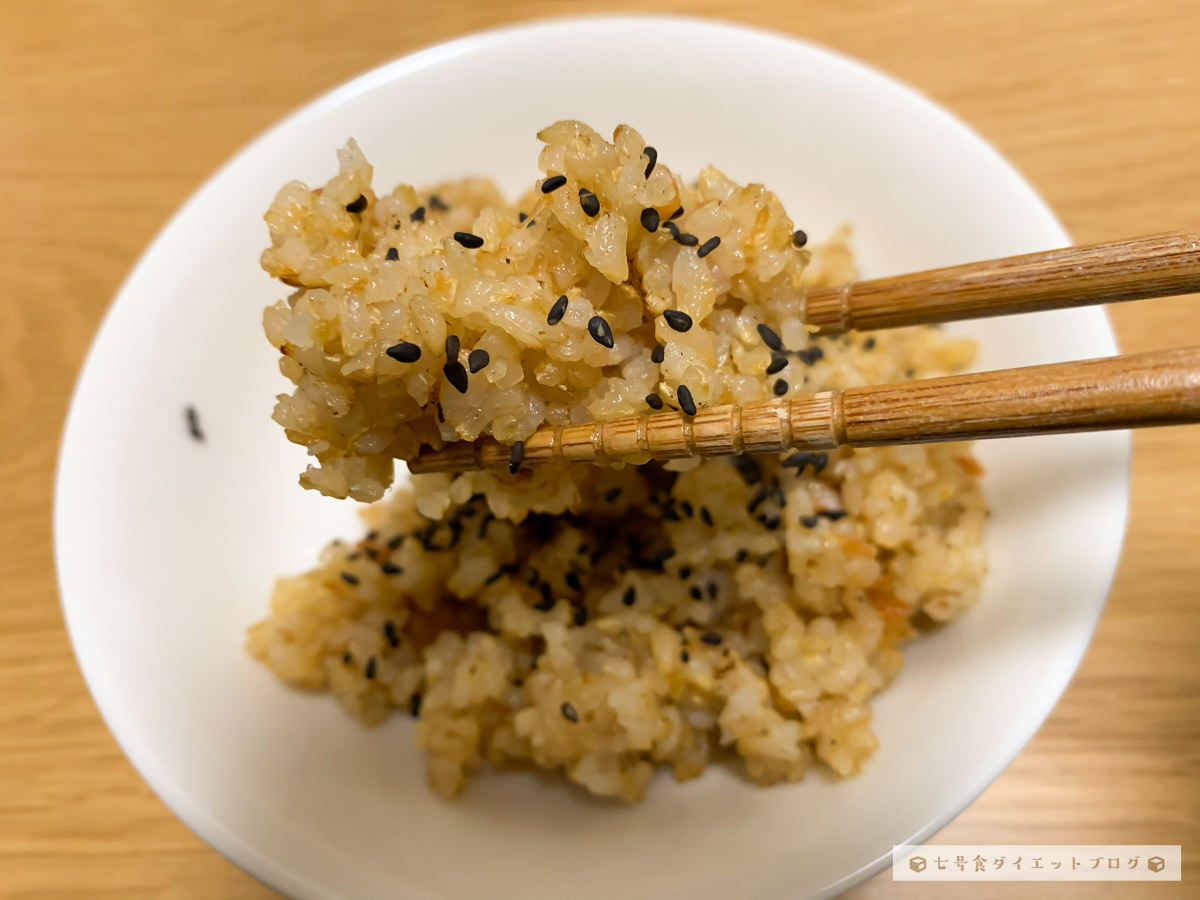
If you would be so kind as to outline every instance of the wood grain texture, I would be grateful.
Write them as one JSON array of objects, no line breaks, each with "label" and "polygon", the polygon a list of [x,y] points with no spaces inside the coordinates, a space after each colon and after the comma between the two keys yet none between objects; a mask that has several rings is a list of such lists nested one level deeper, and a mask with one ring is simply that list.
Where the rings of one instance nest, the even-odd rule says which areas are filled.
[{"label": "wood grain texture", "polygon": [[1185,294],[1200,290],[1200,232],[1186,231],[1059,249],[853,283],[839,287],[814,289],[805,297],[805,321],[825,334],[836,334],[853,328],[864,330],[944,322]]},{"label": "wood grain texture", "polygon": [[[0,228],[6,275],[0,301],[0,417],[7,437],[0,451],[0,896],[8,900],[57,900],[74,897],[248,900],[275,897],[188,832],[138,778],[100,721],[72,660],[53,585],[49,505],[56,449],[69,394],[88,343],[115,288],[166,217],[212,170],[254,134],[301,102],[362,70],[434,40],[515,19],[573,12],[643,9],[635,0],[559,3],[548,0],[324,3],[276,0],[162,3],[151,0],[38,0],[0,4],[0,194],[6,201]],[[848,52],[908,81],[967,120],[1021,167],[1081,243],[1200,224],[1200,8],[1188,0],[1095,0],[1086,4],[1025,0],[796,3],[785,0],[661,0],[656,9],[722,16],[782,30]],[[946,842],[1183,843],[1185,883],[1171,886],[1056,885],[1041,896],[1079,898],[1194,897],[1200,829],[1200,484],[1195,427],[1136,434],[1129,533],[1111,597],[1078,675],[1038,735],[998,780],[938,836]],[[1200,301],[1193,299],[1114,306],[1112,314],[1124,352],[1200,344]],[[1026,898],[1028,890],[1010,884],[941,890],[892,883],[886,872],[852,892],[853,898]]]},{"label": "wood grain texture", "polygon": [[475,442],[469,449],[453,445],[441,450],[426,450],[407,464],[415,474],[506,467],[511,471],[557,461],[593,463],[630,462],[800,450],[821,450],[839,446],[865,447],[1200,423],[1200,347],[1196,347],[941,377],[889,385],[872,385],[799,397],[703,408],[694,416],[673,412],[637,415],[577,425],[544,427],[511,448],[488,437]]}]

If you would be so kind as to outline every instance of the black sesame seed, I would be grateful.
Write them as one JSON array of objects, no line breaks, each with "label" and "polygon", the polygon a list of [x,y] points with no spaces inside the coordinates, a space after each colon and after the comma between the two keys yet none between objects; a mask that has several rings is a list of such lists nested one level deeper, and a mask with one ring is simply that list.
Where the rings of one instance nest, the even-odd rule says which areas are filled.
[{"label": "black sesame seed", "polygon": [[540,575],[537,569],[531,567],[526,574],[526,581],[529,586],[533,587],[537,585],[540,579]]},{"label": "black sesame seed", "polygon": [[787,358],[782,355],[774,355],[765,372],[766,375],[774,375],[781,371],[787,366],[788,362]]},{"label": "black sesame seed", "polygon": [[697,408],[689,388],[684,385],[679,385],[677,389],[677,397],[680,407],[688,416],[695,416],[697,413]]},{"label": "black sesame seed", "polygon": [[749,556],[749,552],[744,549],[740,549],[736,555],[735,561],[739,563],[745,562]]},{"label": "black sesame seed", "polygon": [[690,653],[685,649],[680,652],[680,658],[681,662],[686,663],[690,662]]},{"label": "black sesame seed", "polygon": [[789,386],[786,380],[782,379],[775,380],[773,387],[773,393],[777,396],[783,396],[788,392]]},{"label": "black sesame seed", "polygon": [[636,592],[633,586],[627,587],[622,596],[622,603],[627,607],[633,606],[636,601]]},{"label": "black sesame seed", "polygon": [[422,222],[425,220],[426,212],[426,208],[422,205],[413,210],[409,217],[411,222]]},{"label": "black sesame seed", "polygon": [[508,468],[510,474],[516,474],[520,467],[523,459],[524,449],[524,441],[515,441],[511,447]]},{"label": "black sesame seed", "polygon": [[906,369],[904,374],[906,378],[913,379],[916,373],[915,369],[911,368]]},{"label": "black sesame seed", "polygon": [[389,539],[386,545],[389,550],[395,550],[402,544],[405,538],[405,535],[396,535]]},{"label": "black sesame seed", "polygon": [[577,592],[582,590],[582,584],[578,571],[572,570],[567,573],[564,580],[567,586],[572,590]]},{"label": "black sesame seed", "polygon": [[645,396],[645,403],[652,409],[657,411],[662,409],[664,405],[662,397],[655,393],[651,393]]},{"label": "black sesame seed", "polygon": [[718,585],[714,582],[709,582],[707,585],[707,591],[709,598],[715,600],[718,594]]},{"label": "black sesame seed", "polygon": [[438,195],[434,194],[429,198],[429,207],[436,211],[447,211],[450,207],[444,203]]},{"label": "black sesame seed", "polygon": [[703,258],[705,257],[719,246],[721,241],[720,236],[713,236],[701,245],[697,253],[698,257]]},{"label": "black sesame seed", "polygon": [[419,717],[422,704],[422,695],[419,693],[415,693],[410,696],[409,707],[410,715],[414,718]]},{"label": "black sesame seed", "polygon": [[867,351],[873,350],[877,343],[876,339],[873,337],[869,337],[864,341],[863,345],[863,349]]},{"label": "black sesame seed", "polygon": [[652,146],[646,146],[643,150],[642,154],[648,159],[648,163],[644,171],[644,177],[649,178],[656,165],[658,155],[656,149]]},{"label": "black sesame seed", "polygon": [[605,319],[598,315],[594,315],[589,321],[588,326],[588,331],[595,341],[605,347],[610,349],[614,347],[614,340],[611,328]]},{"label": "black sesame seed", "polygon": [[567,180],[565,175],[560,175],[549,176],[543,182],[540,189],[543,194],[548,194],[561,187],[566,184]]},{"label": "black sesame seed", "polygon": [[380,568],[382,573],[389,576],[403,574],[403,568],[390,562],[384,562]]},{"label": "black sesame seed", "polygon": [[665,344],[657,344],[651,354],[651,361],[656,364],[661,364],[665,358]]},{"label": "black sesame seed", "polygon": [[666,310],[663,314],[664,318],[669,326],[674,330],[678,332],[687,332],[692,327],[693,321],[690,315],[684,312],[677,310]]},{"label": "black sesame seed", "polygon": [[828,510],[818,513],[818,515],[831,521],[836,521],[846,517],[848,514],[846,510]]},{"label": "black sesame seed", "polygon": [[377,662],[376,658],[373,654],[368,660],[364,668],[364,675],[367,680],[372,680],[376,677],[377,669]]},{"label": "black sesame seed", "polygon": [[399,637],[394,622],[389,620],[384,623],[383,630],[385,637],[392,648],[399,647]]},{"label": "black sesame seed", "polygon": [[385,260],[390,261],[395,261],[399,260],[399,254],[397,249],[393,247],[387,250],[385,256]]},{"label": "black sesame seed", "polygon": [[584,187],[579,190],[579,200],[581,208],[587,217],[594,217],[600,213],[600,203],[598,197],[592,192]]},{"label": "black sesame seed", "polygon": [[654,562],[660,564],[664,563],[674,556],[676,552],[673,548],[667,547],[657,551],[654,556]]},{"label": "black sesame seed", "polygon": [[698,601],[703,600],[703,591],[697,586],[692,586],[689,590],[689,594],[692,599]]},{"label": "black sesame seed", "polygon": [[348,664],[352,662],[352,654],[348,651],[343,653],[342,657],[342,661],[344,664]]},{"label": "black sesame seed", "polygon": [[483,238],[470,232],[455,231],[453,235],[454,240],[467,249],[477,249],[483,246],[484,242]]},{"label": "black sesame seed", "polygon": [[619,498],[622,492],[622,488],[618,487],[614,487],[607,491],[604,496],[605,501],[610,503],[613,502]]},{"label": "black sesame seed", "polygon": [[358,214],[364,211],[368,204],[368,200],[364,195],[360,194],[354,201],[346,205],[345,209],[349,212],[354,214]]},{"label": "black sesame seed", "polygon": [[690,517],[694,516],[694,507],[689,501],[685,500],[679,505],[685,516]]},{"label": "black sesame seed", "polygon": [[474,374],[485,368],[490,363],[490,356],[486,350],[482,349],[476,349],[471,351],[468,357],[468,367],[470,374]]},{"label": "black sesame seed", "polygon": [[347,572],[341,572],[340,575],[343,581],[350,585],[357,585],[360,583],[360,579],[354,574]]},{"label": "black sesame seed", "polygon": [[762,473],[758,463],[752,456],[744,454],[734,458],[734,463],[744,481],[751,486],[758,484],[762,481]]},{"label": "black sesame seed", "polygon": [[828,463],[828,454],[820,452],[815,453],[809,452],[797,452],[788,457],[781,465],[785,468],[795,468],[798,474],[802,474],[807,466],[811,465],[815,474],[820,474]]},{"label": "black sesame seed", "polygon": [[668,217],[668,220],[672,221],[678,218],[683,215],[684,211],[684,207],[680,206]]},{"label": "black sesame seed", "polygon": [[577,555],[586,555],[589,551],[590,547],[586,542],[579,544],[576,551]]},{"label": "black sesame seed", "polygon": [[451,334],[446,337],[444,346],[447,359],[452,360],[456,359],[461,349],[461,343],[458,336]]},{"label": "black sesame seed", "polygon": [[652,233],[658,229],[660,222],[660,217],[658,212],[652,208],[644,208],[640,215],[640,221],[644,229]]},{"label": "black sesame seed", "polygon": [[765,513],[759,516],[759,521],[769,530],[773,531],[778,529],[782,525],[782,520],[780,516],[775,514],[767,514]]},{"label": "black sesame seed", "polygon": [[675,240],[681,245],[690,247],[699,245],[699,239],[696,235],[689,233],[679,233],[675,236]]},{"label": "black sesame seed", "polygon": [[499,569],[487,578],[484,582],[485,586],[489,586],[497,582],[503,577],[505,573],[503,569]]},{"label": "black sesame seed", "polygon": [[713,632],[706,632],[700,636],[700,640],[707,644],[714,646],[719,646],[722,642],[722,637],[720,634]]},{"label": "black sesame seed", "polygon": [[554,608],[555,602],[553,596],[549,594],[548,585],[543,585],[543,597],[536,603],[534,608],[544,612],[549,611]]},{"label": "black sesame seed", "polygon": [[767,499],[768,493],[767,487],[763,486],[758,489],[747,506],[747,511],[752,514],[756,511],[759,506]]},{"label": "black sesame seed", "polygon": [[802,230],[797,230],[793,233],[792,240],[793,246],[797,248],[801,248],[805,246],[808,239],[806,233]]},{"label": "black sesame seed", "polygon": [[460,393],[465,394],[468,388],[468,375],[466,370],[460,362],[454,360],[443,366],[443,371],[449,383]]},{"label": "black sesame seed", "polygon": [[532,228],[536,223],[536,219],[530,218],[525,225],[526,228]]},{"label": "black sesame seed", "polygon": [[804,516],[799,519],[800,524],[807,528],[813,528],[818,524],[819,520],[817,516]]},{"label": "black sesame seed", "polygon": [[679,577],[684,580],[690,578],[692,571],[689,566],[684,566],[680,568],[678,573]]},{"label": "black sesame seed", "polygon": [[579,721],[579,716],[577,711],[571,703],[567,702],[562,702],[560,709],[562,714],[569,722],[576,723]]},{"label": "black sesame seed", "polygon": [[797,358],[807,365],[811,365],[824,357],[824,351],[819,347],[814,346],[796,352]]},{"label": "black sesame seed", "polygon": [[669,521],[682,521],[679,513],[675,510],[673,506],[667,506],[662,512],[662,518]]},{"label": "black sesame seed", "polygon": [[700,517],[704,524],[710,527],[714,526],[714,521],[710,511],[704,505],[700,509]]},{"label": "black sesame seed", "polygon": [[565,315],[568,305],[568,297],[564,294],[559,297],[554,303],[547,314],[547,324],[553,326],[559,324]]},{"label": "black sesame seed", "polygon": [[371,542],[376,540],[379,536],[379,531],[376,529],[368,530],[364,536],[364,541]]},{"label": "black sesame seed", "polygon": [[189,406],[185,408],[185,417],[190,437],[199,443],[205,441],[205,436],[199,424],[198,413],[194,406]]},{"label": "black sesame seed", "polygon": [[421,353],[421,349],[417,344],[405,341],[392,346],[386,349],[385,353],[391,358],[399,362],[406,363],[410,363],[415,362],[420,359]]},{"label": "black sesame seed", "polygon": [[678,239],[681,233],[677,225],[669,220],[661,225],[671,234],[674,239]]},{"label": "black sesame seed", "polygon": [[522,211],[518,212],[518,222],[524,222],[528,218],[528,214]]},{"label": "black sesame seed", "polygon": [[764,323],[757,324],[757,331],[764,343],[773,351],[781,351],[783,348],[782,340],[777,333]]},{"label": "black sesame seed", "polygon": [[588,611],[586,607],[578,606],[573,609],[573,621],[576,626],[579,627],[583,626],[587,621],[588,617]]}]

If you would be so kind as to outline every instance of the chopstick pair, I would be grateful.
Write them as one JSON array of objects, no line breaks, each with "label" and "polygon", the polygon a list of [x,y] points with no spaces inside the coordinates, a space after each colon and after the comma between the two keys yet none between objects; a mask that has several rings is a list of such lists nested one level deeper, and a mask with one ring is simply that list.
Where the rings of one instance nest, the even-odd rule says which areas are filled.
[{"label": "chopstick pair", "polygon": [[[1200,422],[1200,347],[1194,347],[815,393],[798,397],[705,408],[690,416],[680,412],[663,412],[574,425],[540,428],[524,441],[520,451],[489,438],[423,451],[408,464],[413,473],[533,466],[558,461],[642,463],[652,459],[860,447],[1181,424]],[[824,334],[907,326],[1176,295],[1200,291],[1200,232],[1179,232],[1110,243],[1054,250],[809,291],[805,299],[805,322]]]}]

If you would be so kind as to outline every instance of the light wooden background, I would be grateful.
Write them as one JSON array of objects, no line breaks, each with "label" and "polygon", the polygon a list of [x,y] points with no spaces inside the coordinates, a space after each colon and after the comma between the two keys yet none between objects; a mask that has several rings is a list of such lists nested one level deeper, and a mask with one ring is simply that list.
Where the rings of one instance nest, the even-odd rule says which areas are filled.
[{"label": "light wooden background", "polygon": [[[205,2],[6,0],[0,4],[0,505],[0,898],[261,898],[274,896],[195,838],[149,791],[115,746],[85,691],[63,631],[53,576],[49,503],[59,436],[69,392],[94,328],[119,281],[169,213],[227,156],[289,109],[353,74],[416,47],[473,29],[526,17],[641,8],[636,0],[558,3],[541,0],[361,0],[346,4],[285,0]],[[671,0],[656,9],[724,16],[805,36],[867,60],[922,89],[974,125],[1031,178],[1080,242],[1200,225],[1200,6],[1188,0],[991,0],[984,2],[824,0]],[[1169,887],[1042,886],[1040,897],[1195,897],[1200,821],[1200,429],[1181,429],[1137,435],[1129,536],[1109,605],[1078,676],[1041,732],[1002,777],[939,837],[946,842],[1182,843],[1186,883]],[[1112,313],[1126,351],[1200,343],[1200,302],[1193,299],[1129,305]],[[1018,885],[904,889],[885,873],[854,892],[856,898],[1031,896]]]}]

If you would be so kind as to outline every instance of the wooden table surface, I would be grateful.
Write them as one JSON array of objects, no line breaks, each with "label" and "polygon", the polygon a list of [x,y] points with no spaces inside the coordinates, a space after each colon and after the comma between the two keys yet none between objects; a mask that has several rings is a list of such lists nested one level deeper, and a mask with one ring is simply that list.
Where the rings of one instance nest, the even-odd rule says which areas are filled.
[{"label": "wooden table surface", "polygon": [[[165,219],[213,168],[288,110],[349,76],[422,45],[497,23],[569,12],[635,10],[636,1],[554,3],[547,0],[363,0],[345,5],[289,0],[202,2],[11,0],[0,5],[0,234],[5,282],[0,305],[0,517],[0,898],[259,898],[275,896],[194,837],[147,788],[112,741],[85,689],[64,633],[53,574],[50,503],[56,452],[69,393],[94,329],[120,280]],[[1080,242],[1200,225],[1200,6],[1186,0],[994,0],[958,3],[916,0],[907,3],[669,0],[656,9],[722,16],[805,36],[864,59],[914,85],[970,122],[1030,177]],[[1199,869],[1189,862],[1200,840],[1200,429],[1139,433],[1135,442],[1132,509],[1123,560],[1098,632],[1078,675],[1037,737],[982,797],[938,836],[942,842],[1181,843],[1185,861],[1184,884],[1146,888],[1092,885],[1046,886],[1038,895],[1180,897],[1194,894]],[[1112,311],[1124,351],[1200,343],[1200,300],[1190,298],[1130,305]],[[895,885],[887,872],[851,893],[857,898],[939,896],[1028,897],[1015,885],[927,888]]]}]

